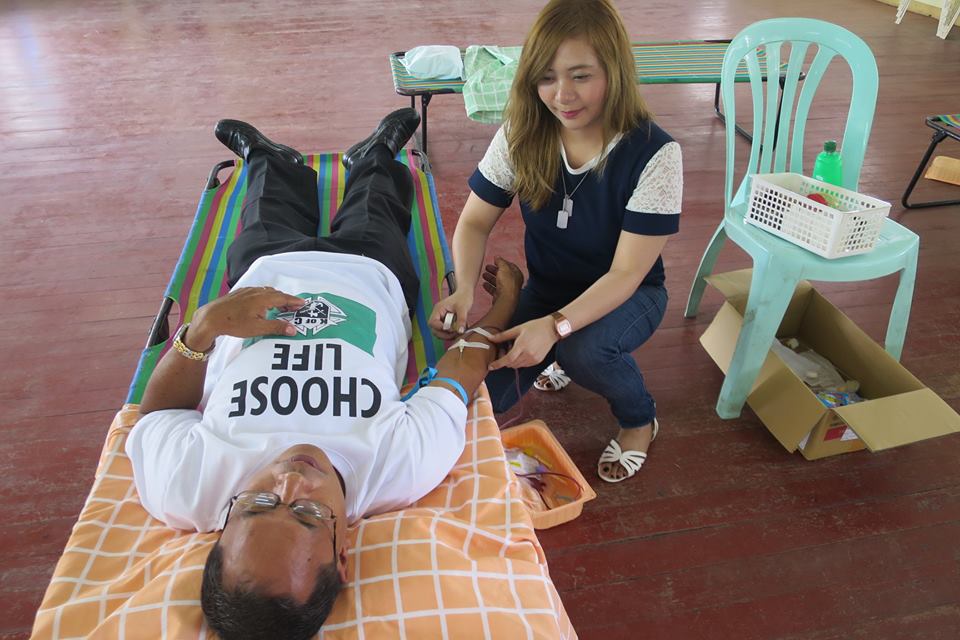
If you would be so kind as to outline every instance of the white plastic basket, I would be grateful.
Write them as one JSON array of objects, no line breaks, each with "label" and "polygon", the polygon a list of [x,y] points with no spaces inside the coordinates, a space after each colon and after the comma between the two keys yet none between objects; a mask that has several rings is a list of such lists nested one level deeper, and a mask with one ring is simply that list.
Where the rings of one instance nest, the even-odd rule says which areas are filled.
[{"label": "white plastic basket", "polygon": [[[745,222],[764,229],[825,258],[845,257],[870,251],[876,242],[890,209],[889,203],[795,173],[771,173],[752,175],[751,191]],[[805,197],[812,193],[821,193],[836,204],[836,209]]]}]

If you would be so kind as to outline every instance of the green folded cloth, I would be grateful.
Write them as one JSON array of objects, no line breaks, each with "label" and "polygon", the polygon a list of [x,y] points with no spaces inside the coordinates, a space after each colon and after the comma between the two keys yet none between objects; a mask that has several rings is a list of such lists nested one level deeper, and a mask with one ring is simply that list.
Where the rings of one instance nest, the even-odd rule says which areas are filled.
[{"label": "green folded cloth", "polygon": [[470,119],[487,124],[496,124],[502,121],[502,113],[506,105],[514,76],[516,72],[522,47],[476,46],[468,46],[464,58],[464,78],[463,95],[467,115]]}]

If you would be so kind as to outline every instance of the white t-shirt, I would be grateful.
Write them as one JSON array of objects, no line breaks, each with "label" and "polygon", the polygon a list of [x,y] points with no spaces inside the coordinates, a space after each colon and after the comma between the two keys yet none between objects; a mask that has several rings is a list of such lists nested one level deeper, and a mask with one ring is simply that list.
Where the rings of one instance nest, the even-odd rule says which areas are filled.
[{"label": "white t-shirt", "polygon": [[230,498],[244,488],[251,476],[290,446],[307,443],[321,447],[344,479],[348,520],[405,506],[437,487],[456,461],[464,448],[466,408],[455,393],[440,387],[424,387],[405,403],[399,397],[411,330],[406,304],[397,278],[381,263],[361,256],[320,252],[295,252],[259,258],[235,286],[269,286],[311,301],[290,320],[299,328],[296,337],[274,336],[246,340],[227,336],[219,338],[209,361],[203,399],[203,410],[162,410],[141,417],[125,442],[141,501],[150,514],[175,528],[209,531],[222,527]]}]

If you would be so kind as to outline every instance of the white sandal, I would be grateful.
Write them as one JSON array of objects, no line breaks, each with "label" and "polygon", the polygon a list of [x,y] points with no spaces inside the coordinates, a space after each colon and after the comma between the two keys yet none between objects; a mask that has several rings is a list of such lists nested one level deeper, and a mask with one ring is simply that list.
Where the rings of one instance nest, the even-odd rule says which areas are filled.
[{"label": "white sandal", "polygon": [[533,385],[537,390],[552,392],[561,390],[568,385],[571,381],[570,377],[566,375],[563,369],[555,362],[542,371]]},{"label": "white sandal", "polygon": [[[612,439],[600,456],[597,469],[598,476],[603,480],[610,483],[617,483],[632,477],[641,469],[647,458],[647,453],[633,450],[623,451],[617,439]],[[628,473],[622,477],[616,478],[605,476],[600,469],[604,463],[619,463]],[[653,421],[653,433],[651,439],[651,445],[657,435],[659,426],[656,417]]]}]

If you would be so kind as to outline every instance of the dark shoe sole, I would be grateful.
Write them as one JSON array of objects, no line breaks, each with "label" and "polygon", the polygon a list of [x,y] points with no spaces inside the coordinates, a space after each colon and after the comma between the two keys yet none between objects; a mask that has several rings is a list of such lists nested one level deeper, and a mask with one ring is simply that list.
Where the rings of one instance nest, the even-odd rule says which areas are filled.
[{"label": "dark shoe sole", "polygon": [[[350,147],[344,154],[342,158],[342,163],[344,167],[350,170],[354,164],[365,156],[369,150],[378,144],[385,144],[394,156],[405,146],[418,127],[421,121],[420,115],[413,108],[403,108],[390,113],[381,120],[377,127],[371,135]],[[403,124],[408,125],[409,131],[403,136],[403,140],[393,139],[389,134],[394,132]]]}]

